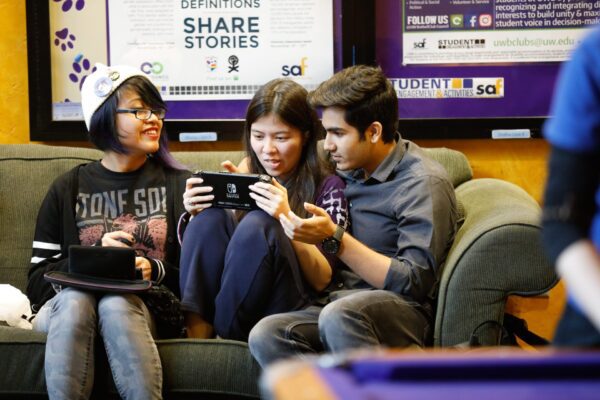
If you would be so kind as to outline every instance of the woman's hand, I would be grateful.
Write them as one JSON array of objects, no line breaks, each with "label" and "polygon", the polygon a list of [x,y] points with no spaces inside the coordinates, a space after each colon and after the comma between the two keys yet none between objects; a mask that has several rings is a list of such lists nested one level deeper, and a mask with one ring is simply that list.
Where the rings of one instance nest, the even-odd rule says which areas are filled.
[{"label": "woman's hand", "polygon": [[149,261],[149,260],[143,257],[136,257],[135,259],[135,263],[136,269],[137,269],[141,270],[142,274],[142,279],[145,280],[151,280],[151,272],[152,274],[151,265]]},{"label": "woman's hand", "polygon": [[104,247],[108,246],[128,248],[132,247],[135,242],[135,237],[129,233],[122,231],[113,231],[111,232],[105,233],[102,237],[101,241],[101,245]]},{"label": "woman's hand", "polygon": [[279,216],[282,214],[287,215],[290,211],[287,193],[287,189],[283,186],[274,178],[272,178],[271,183],[259,182],[249,186],[251,192],[249,193],[250,197],[256,201],[257,206],[273,217],[279,220]]},{"label": "woman's hand", "polygon": [[192,176],[186,180],[186,190],[183,195],[183,204],[187,212],[194,216],[203,210],[212,206],[212,201],[215,197],[211,193],[214,189],[210,186],[202,186],[203,180],[202,178]]}]

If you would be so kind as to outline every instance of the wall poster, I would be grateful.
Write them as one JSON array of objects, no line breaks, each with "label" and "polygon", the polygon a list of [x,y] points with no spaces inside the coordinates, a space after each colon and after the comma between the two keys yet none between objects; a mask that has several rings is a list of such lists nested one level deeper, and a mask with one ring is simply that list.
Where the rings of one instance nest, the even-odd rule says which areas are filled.
[{"label": "wall poster", "polygon": [[570,52],[580,39],[584,31],[583,27],[594,25],[600,22],[600,1],[534,0],[404,0],[403,47],[403,64],[410,64],[541,62],[567,61]]},{"label": "wall poster", "polygon": [[246,102],[263,83],[278,77],[290,77],[310,90],[334,73],[334,1],[298,0],[107,0],[70,1],[48,0],[50,4],[51,55],[53,120],[82,120],[79,99],[79,88],[98,62],[112,65],[127,64],[138,67],[152,79],[169,105],[168,119],[192,120],[197,119],[242,118]]},{"label": "wall poster", "polygon": [[399,98],[400,119],[458,119],[466,121],[470,119],[512,119],[517,124],[519,118],[544,118],[548,116],[555,82],[562,62],[569,59],[571,51],[577,46],[590,27],[600,22],[600,1],[596,0],[376,0],[376,59],[395,87]]}]

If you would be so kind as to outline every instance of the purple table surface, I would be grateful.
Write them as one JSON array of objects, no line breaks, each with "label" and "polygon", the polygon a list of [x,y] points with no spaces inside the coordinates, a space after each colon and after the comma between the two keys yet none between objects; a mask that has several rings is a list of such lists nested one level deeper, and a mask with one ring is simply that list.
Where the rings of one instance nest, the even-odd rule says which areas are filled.
[{"label": "purple table surface", "polygon": [[383,356],[349,358],[327,367],[319,366],[317,370],[322,379],[337,398],[346,400],[365,399],[374,400],[403,399],[420,400],[437,399],[450,400],[457,399],[514,400],[537,399],[551,400],[560,399],[600,399],[600,352],[563,351],[551,350],[532,352],[510,349],[490,349],[485,351],[424,353],[390,353]]}]

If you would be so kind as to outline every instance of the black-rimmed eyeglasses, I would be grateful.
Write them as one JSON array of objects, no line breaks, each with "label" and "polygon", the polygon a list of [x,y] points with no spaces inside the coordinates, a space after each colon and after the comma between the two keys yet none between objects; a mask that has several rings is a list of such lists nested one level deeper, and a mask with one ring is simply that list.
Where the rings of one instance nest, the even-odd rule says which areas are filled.
[{"label": "black-rimmed eyeglasses", "polygon": [[117,109],[116,112],[119,113],[129,113],[134,114],[136,119],[141,120],[147,120],[151,118],[153,113],[159,120],[163,120],[165,118],[166,110],[162,109]]}]

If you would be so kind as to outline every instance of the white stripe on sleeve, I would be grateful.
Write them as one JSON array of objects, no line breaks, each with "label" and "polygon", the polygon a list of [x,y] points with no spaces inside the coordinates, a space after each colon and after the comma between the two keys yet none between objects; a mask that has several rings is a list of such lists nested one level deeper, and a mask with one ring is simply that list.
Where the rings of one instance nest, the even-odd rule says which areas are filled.
[{"label": "white stripe on sleeve", "polygon": [[164,279],[166,272],[165,274],[165,270],[163,262],[161,260],[153,259],[156,261],[158,269],[157,271],[157,275],[156,282],[159,283]]},{"label": "white stripe on sleeve", "polygon": [[33,248],[39,249],[54,250],[60,250],[60,244],[50,243],[37,241],[33,241]]},{"label": "white stripe on sleeve", "polygon": [[46,260],[50,258],[54,258],[57,259],[61,257],[61,253],[58,254],[51,257],[33,257],[31,258],[31,262],[32,264],[36,264],[42,261]]}]

